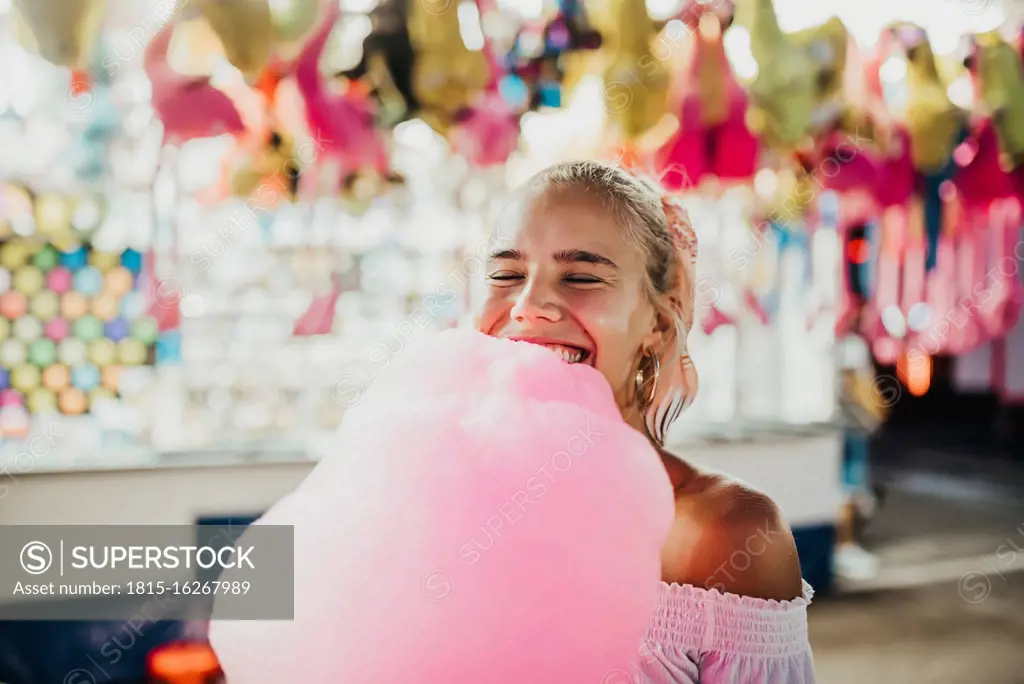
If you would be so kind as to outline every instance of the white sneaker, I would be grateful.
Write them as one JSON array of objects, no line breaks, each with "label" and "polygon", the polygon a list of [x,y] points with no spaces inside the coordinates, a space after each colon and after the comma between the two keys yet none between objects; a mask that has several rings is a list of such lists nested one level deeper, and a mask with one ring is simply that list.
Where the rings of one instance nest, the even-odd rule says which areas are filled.
[{"label": "white sneaker", "polygon": [[842,544],[835,550],[834,567],[837,577],[849,581],[866,581],[872,579],[878,574],[880,567],[880,561],[876,556],[857,544]]}]

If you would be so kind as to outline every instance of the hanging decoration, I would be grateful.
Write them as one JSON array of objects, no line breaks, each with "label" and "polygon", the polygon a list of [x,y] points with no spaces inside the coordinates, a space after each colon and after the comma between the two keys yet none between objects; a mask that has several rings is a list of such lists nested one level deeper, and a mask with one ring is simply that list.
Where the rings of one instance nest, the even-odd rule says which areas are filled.
[{"label": "hanging decoration", "polygon": [[345,79],[367,81],[376,106],[376,119],[379,126],[391,127],[411,117],[419,108],[419,102],[413,88],[413,67],[416,58],[408,29],[407,0],[383,0],[369,13],[372,29],[363,41],[361,59],[357,65],[341,74]]},{"label": "hanging decoration", "polygon": [[209,25],[221,41],[227,60],[248,79],[255,80],[267,64],[274,44],[274,28],[269,0],[189,0],[187,8],[196,10]]},{"label": "hanging decoration", "polygon": [[[487,35],[483,35],[483,52],[490,66],[491,72],[490,80],[483,94],[479,96],[470,109],[460,114],[450,136],[453,149],[475,167],[491,167],[504,164],[517,148],[519,140],[521,107],[517,109],[502,96],[499,86],[507,75],[504,68],[497,58],[492,41]],[[477,0],[476,5],[483,25],[489,12],[493,11],[486,0]]]},{"label": "hanging decoration", "polygon": [[[177,173],[173,149],[194,140],[219,137],[224,149],[218,182],[187,198],[211,207],[234,201],[258,213],[261,232],[335,231],[306,225],[315,202],[340,208],[347,220],[410,193],[382,194],[404,183],[391,159],[424,129],[391,130],[416,117],[427,123],[471,169],[460,191],[503,182],[503,165],[517,165],[523,114],[565,106],[570,81],[604,84],[604,106],[586,130],[611,122],[606,137],[624,162],[644,166],[670,190],[686,191],[695,203],[712,204],[738,183],[761,202],[748,235],[757,244],[770,243],[736,279],[722,305],[709,303],[699,323],[706,333],[749,318],[771,326],[782,306],[774,281],[795,275],[782,256],[795,254],[807,289],[821,289],[810,259],[822,227],[835,228],[844,258],[836,327],[838,334],[857,329],[871,340],[877,359],[894,362],[925,346],[931,354],[962,352],[1005,336],[1018,320],[1024,297],[1015,247],[1019,244],[1024,183],[1024,77],[1020,46],[994,31],[972,37],[964,67],[976,92],[970,105],[954,92],[921,27],[901,21],[884,29],[876,50],[862,53],[839,18],[802,31],[783,32],[771,0],[688,0],[665,21],[653,21],[642,0],[559,0],[550,14],[525,20],[487,0],[383,0],[361,10],[334,0],[202,0],[186,3],[145,45],[144,70],[152,88],[151,104],[172,154],[163,160]],[[101,56],[111,53],[103,22],[114,20],[105,0],[15,0],[13,10],[23,44],[57,67],[71,68],[75,96],[90,88],[88,106],[77,112],[67,156],[76,183],[103,184],[128,139],[145,127],[134,85],[121,87],[131,69],[105,69]],[[5,192],[9,206],[29,206],[20,219],[60,255],[91,245],[85,228],[69,223],[82,201],[69,191]],[[331,263],[317,272],[333,286],[303,314],[304,300],[286,315],[296,336],[334,334],[334,319],[323,312],[347,306],[337,283],[343,268]],[[47,332],[50,276],[45,271],[41,298],[8,296],[5,310],[35,317]],[[709,209],[710,254],[748,236],[723,234],[747,220]],[[349,40],[362,53],[353,67],[332,75],[324,57],[331,39]],[[747,28],[757,73],[733,67],[730,32]],[[160,330],[172,333],[183,318],[175,300],[149,303]],[[34,274],[8,269],[12,292],[33,291]],[[684,43],[666,44],[664,27],[680,21],[689,34]],[[31,321],[9,326],[8,337],[35,332]],[[829,308],[819,300],[803,312],[815,321]],[[342,232],[378,228],[368,222],[336,227]],[[265,214],[279,210],[299,218],[277,222]],[[8,224],[6,242],[28,234]],[[949,323],[950,311],[962,311],[962,325]],[[79,298],[70,296],[68,312],[81,310]],[[574,110],[549,113],[572,121]],[[443,157],[444,145],[423,143]],[[110,297],[95,306],[109,314]],[[32,358],[48,358],[42,344]],[[24,244],[6,257],[14,263]]]},{"label": "hanging decoration", "polygon": [[272,28],[272,54],[266,67],[271,67],[274,60],[286,62],[294,59],[317,26],[318,20],[323,13],[325,4],[334,0],[277,0],[269,3],[270,20]]},{"label": "hanging decoration", "polygon": [[236,106],[226,94],[212,85],[208,77],[188,77],[176,72],[168,62],[168,55],[175,24],[167,23],[147,45],[145,59],[145,70],[152,87],[152,104],[163,126],[165,142],[180,144],[193,139],[224,134],[239,135],[246,130]]},{"label": "hanging decoration", "polygon": [[[318,153],[337,162],[340,168],[342,193],[360,202],[377,193],[383,182],[398,179],[391,173],[386,145],[379,131],[375,129],[371,101],[363,95],[347,91],[336,95],[327,88],[320,67],[320,59],[329,36],[340,14],[338,6],[332,3],[322,20],[321,25],[304,49],[297,62],[295,70],[295,80],[305,104],[306,120],[311,136],[318,146]],[[323,169],[322,159],[315,168]]]},{"label": "hanging decoration", "polygon": [[526,100],[530,109],[562,107],[565,101],[564,84],[567,74],[567,61],[575,54],[596,51],[604,42],[603,37],[590,23],[583,0],[558,0],[556,12],[547,20],[526,22],[519,30],[505,59],[510,74],[502,81],[502,94],[511,101]]},{"label": "hanging decoration", "polygon": [[652,52],[652,42],[657,34],[654,23],[648,13],[645,0],[611,0],[610,17],[615,27],[603,44],[609,55],[609,64],[604,73],[605,85],[604,92],[605,104],[618,138],[628,145],[638,143],[641,137],[657,125],[666,113],[670,76],[668,66]]},{"label": "hanging decoration", "polygon": [[77,70],[78,76],[72,78],[73,83],[81,78],[87,80],[84,72],[93,59],[94,50],[107,12],[107,0],[14,0],[13,11],[16,33],[23,44],[52,64]]},{"label": "hanging decoration", "polygon": [[681,89],[681,98],[672,104],[677,112],[677,131],[657,153],[662,181],[667,187],[676,190],[699,186],[706,177],[714,177],[723,181],[749,181],[754,175],[758,158],[758,141],[747,127],[746,114],[749,102],[726,57],[723,39],[734,18],[734,4],[729,0],[708,5],[695,0],[688,0],[681,13],[688,29],[693,32],[689,71]]},{"label": "hanging decoration", "polygon": [[482,50],[470,50],[463,39],[459,2],[448,0],[443,2],[411,1],[408,7],[408,30],[415,57],[412,74],[412,88],[419,106],[417,116],[446,138],[457,118],[470,108],[491,81],[491,66]]},{"label": "hanging decoration", "polygon": [[748,125],[768,147],[775,149],[791,150],[805,142],[813,123],[817,86],[814,62],[809,59],[806,47],[781,30],[772,0],[745,0],[746,22],[749,26],[751,52],[758,65],[757,75],[751,84],[749,92],[752,105],[748,115]]}]

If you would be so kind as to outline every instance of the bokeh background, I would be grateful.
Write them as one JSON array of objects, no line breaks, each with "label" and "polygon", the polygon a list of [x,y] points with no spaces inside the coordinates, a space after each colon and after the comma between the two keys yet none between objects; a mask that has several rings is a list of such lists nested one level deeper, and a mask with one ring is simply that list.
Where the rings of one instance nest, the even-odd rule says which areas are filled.
[{"label": "bokeh background", "polygon": [[[1024,364],[1022,200],[1024,196],[1024,2],[1014,0],[299,0],[0,0],[0,524],[215,524],[237,532],[293,487],[330,448],[333,430],[395,357],[420,337],[466,322],[479,293],[487,231],[511,188],[551,162],[594,157],[643,171],[682,197],[700,239],[697,320],[689,344],[701,377],[701,394],[674,427],[668,442],[685,458],[735,474],[772,495],[795,530],[805,574],[819,592],[809,616],[820,682],[1024,683]],[[0,681],[12,684],[217,681],[200,615],[192,622],[0,622]],[[852,475],[844,447],[852,435],[868,446],[870,474]]]}]

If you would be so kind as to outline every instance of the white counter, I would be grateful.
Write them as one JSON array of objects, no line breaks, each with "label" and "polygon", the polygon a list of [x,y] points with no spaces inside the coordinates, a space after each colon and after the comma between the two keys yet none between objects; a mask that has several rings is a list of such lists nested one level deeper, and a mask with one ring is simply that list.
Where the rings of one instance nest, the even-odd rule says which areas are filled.
[{"label": "white counter", "polygon": [[[6,476],[0,484],[0,525],[104,524],[194,524],[198,517],[258,515],[301,482],[316,462],[296,451],[249,455],[233,452],[205,453],[151,458],[144,465],[98,464],[73,470],[47,470],[39,468]],[[772,496],[793,527],[833,523],[840,505],[840,433],[830,430],[817,430],[804,435],[766,434],[750,439],[674,445],[673,451],[692,463],[733,475]]]}]

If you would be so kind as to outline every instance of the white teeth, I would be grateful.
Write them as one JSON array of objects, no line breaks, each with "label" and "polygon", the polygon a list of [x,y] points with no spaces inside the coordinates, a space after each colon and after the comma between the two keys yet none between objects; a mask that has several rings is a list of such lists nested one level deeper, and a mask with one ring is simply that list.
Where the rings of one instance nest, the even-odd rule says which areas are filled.
[{"label": "white teeth", "polygon": [[560,345],[543,345],[561,358],[564,362],[572,364],[577,363],[583,358],[584,353],[579,350],[570,349]]}]

